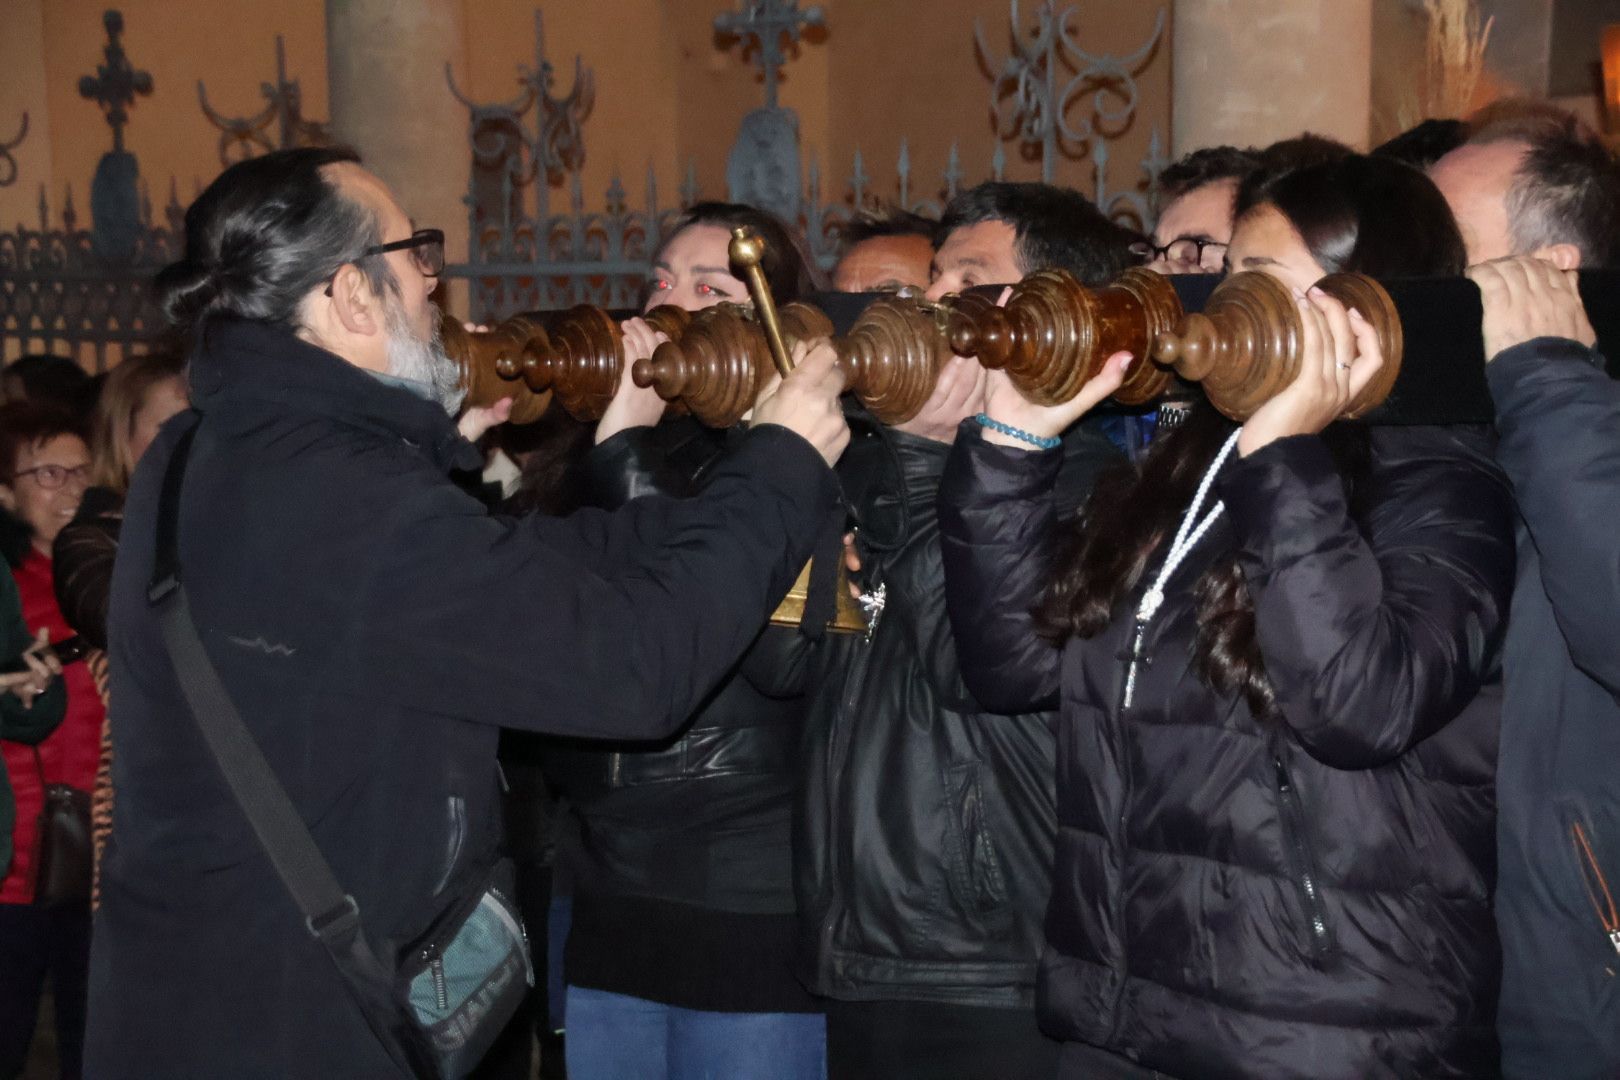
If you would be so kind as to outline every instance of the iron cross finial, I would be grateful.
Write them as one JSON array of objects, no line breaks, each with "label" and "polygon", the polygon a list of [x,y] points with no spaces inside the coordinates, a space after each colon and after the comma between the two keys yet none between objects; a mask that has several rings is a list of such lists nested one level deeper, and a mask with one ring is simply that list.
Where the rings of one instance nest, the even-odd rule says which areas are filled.
[{"label": "iron cross finial", "polygon": [[742,40],[745,55],[752,49],[755,63],[760,66],[765,84],[767,108],[776,108],[780,70],[787,58],[783,45],[784,35],[789,46],[797,46],[804,28],[825,25],[825,15],[821,6],[815,4],[801,11],[796,0],[745,0],[742,10],[718,15],[714,22],[715,29],[722,34]]},{"label": "iron cross finial", "polygon": [[103,21],[108,37],[104,50],[105,62],[99,65],[96,76],[82,76],[79,82],[79,91],[82,97],[99,102],[114,133],[114,152],[123,151],[122,130],[129,118],[128,110],[133,104],[137,95],[146,96],[153,92],[153,80],[148,72],[136,70],[130,63],[119,40],[124,28],[122,13],[109,8],[104,14]]}]

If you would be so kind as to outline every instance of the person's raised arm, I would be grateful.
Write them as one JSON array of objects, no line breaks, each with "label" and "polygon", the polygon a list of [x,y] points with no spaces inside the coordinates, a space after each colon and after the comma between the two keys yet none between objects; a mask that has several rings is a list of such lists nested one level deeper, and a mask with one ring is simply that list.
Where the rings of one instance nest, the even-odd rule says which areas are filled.
[{"label": "person's raised arm", "polygon": [[361,608],[349,669],[371,680],[357,691],[426,711],[510,726],[605,738],[653,738],[682,723],[754,638],[805,562],[838,503],[837,482],[828,466],[848,438],[836,400],[840,382],[829,350],[812,356],[759,407],[754,431],[713,470],[704,492],[687,500],[639,499],[617,512],[512,521],[485,516],[472,498],[447,487],[400,484],[422,494],[398,501],[392,526],[397,542],[385,545],[359,592]]},{"label": "person's raised arm", "polygon": [[1540,558],[1541,581],[1575,666],[1620,700],[1620,649],[1614,629],[1620,624],[1620,384],[1607,376],[1572,273],[1535,259],[1513,259],[1478,265],[1469,272],[1482,291],[1488,382],[1496,406],[1499,437],[1496,457],[1512,483],[1518,509]]}]

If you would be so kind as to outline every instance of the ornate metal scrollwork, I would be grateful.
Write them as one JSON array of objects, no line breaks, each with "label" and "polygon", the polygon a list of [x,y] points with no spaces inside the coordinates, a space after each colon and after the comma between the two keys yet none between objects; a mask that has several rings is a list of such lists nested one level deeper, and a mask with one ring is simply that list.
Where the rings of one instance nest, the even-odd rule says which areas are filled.
[{"label": "ornate metal scrollwork", "polygon": [[25,110],[22,114],[18,133],[13,139],[0,143],[0,187],[6,187],[16,182],[19,174],[18,165],[12,153],[25,139],[29,130],[29,114]]},{"label": "ornate metal scrollwork", "polygon": [[[1161,7],[1148,39],[1126,56],[1096,55],[1080,47],[1073,24],[1079,8],[1072,4],[1059,11],[1054,0],[1040,0],[1035,28],[1024,38],[1018,0],[1011,0],[1010,52],[998,65],[984,39],[982,23],[975,22],[975,39],[979,54],[992,73],[991,102],[1000,139],[1016,140],[1027,158],[1040,157],[1043,181],[1050,183],[1062,158],[1076,156],[1087,146],[1101,145],[1099,134],[1125,125],[1136,112],[1139,99],[1136,77],[1149,61],[1164,35],[1165,13]],[[1074,118],[1077,103],[1089,94],[1090,106]]]},{"label": "ornate metal scrollwork", "polygon": [[[327,144],[331,140],[325,123],[307,119],[302,114],[301,88],[297,79],[287,79],[284,38],[278,34],[276,38],[276,83],[261,83],[261,93],[268,103],[253,117],[227,118],[211,107],[203,80],[197,82],[199,103],[207,119],[222,132],[219,143],[220,160],[224,166],[274,149]],[[269,131],[273,126],[276,130],[276,141],[272,141]]]}]

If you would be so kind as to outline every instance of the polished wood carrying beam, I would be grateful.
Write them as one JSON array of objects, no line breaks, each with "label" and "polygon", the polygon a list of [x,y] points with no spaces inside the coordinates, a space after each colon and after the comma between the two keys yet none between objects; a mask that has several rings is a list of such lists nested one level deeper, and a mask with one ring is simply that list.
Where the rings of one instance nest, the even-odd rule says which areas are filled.
[{"label": "polished wood carrying beam", "polygon": [[[952,353],[976,357],[989,369],[1004,369],[1033,400],[1055,403],[1073,395],[1113,352],[1124,348],[1156,362],[1136,364],[1114,400],[1127,407],[1148,403],[1166,390],[1175,374],[1201,384],[1212,402],[1233,419],[1245,419],[1297,372],[1298,311],[1287,288],[1265,275],[1249,272],[1218,279],[1199,275],[1168,277],[1131,269],[1106,289],[1088,290],[1062,271],[1038,272],[1017,285],[1005,309],[982,293],[967,293],[936,304],[898,297],[825,294],[813,304],[788,304],[779,314],[785,344],[831,334],[848,387],[880,421],[896,425],[916,415]],[[1466,278],[1377,281],[1354,275],[1333,275],[1322,286],[1367,316],[1382,337],[1388,362],[1349,413],[1375,424],[1487,423],[1494,415],[1485,382],[1479,292]],[[444,321],[446,348],[468,371],[469,403],[488,404],[517,392],[515,419],[522,423],[543,413],[553,391],[574,416],[595,420],[612,394],[623,360],[616,319],[596,308],[580,307],[565,312],[519,315],[486,334],[467,335],[458,322]],[[684,403],[706,424],[729,427],[748,410],[773,369],[767,340],[748,305],[723,305],[695,315],[663,307],[647,317],[673,339],[631,374],[669,400]],[[1620,375],[1620,271],[1583,271],[1581,289],[1612,373]]]},{"label": "polished wood carrying beam", "polygon": [[[1004,308],[981,295],[956,296],[937,304],[896,297],[877,298],[861,313],[847,335],[833,339],[847,386],[879,421],[893,425],[918,414],[952,353],[975,357],[988,369],[1003,369],[1030,400],[1049,405],[1069,400],[1120,349],[1151,360],[1134,365],[1114,399],[1125,405],[1142,405],[1163,395],[1175,374],[1202,383],[1213,404],[1234,419],[1243,420],[1293,378],[1299,366],[1300,315],[1288,289],[1269,276],[1250,272],[1231,276],[1216,290],[1204,312],[1188,314],[1167,277],[1133,268],[1104,290],[1089,290],[1064,271],[1040,271],[1022,280]],[[728,426],[740,420],[769,376],[767,335],[747,308],[728,304],[699,313],[681,342],[664,345],[631,372],[638,385],[654,387],[663,398],[684,403],[705,425]],[[1353,275],[1336,275],[1321,282],[1323,288],[1363,312],[1384,340],[1386,364],[1351,411],[1356,417],[1384,400],[1399,373],[1402,333],[1389,296],[1374,281]],[[781,310],[782,331],[789,342],[830,335],[833,325],[821,311],[795,303]]]}]

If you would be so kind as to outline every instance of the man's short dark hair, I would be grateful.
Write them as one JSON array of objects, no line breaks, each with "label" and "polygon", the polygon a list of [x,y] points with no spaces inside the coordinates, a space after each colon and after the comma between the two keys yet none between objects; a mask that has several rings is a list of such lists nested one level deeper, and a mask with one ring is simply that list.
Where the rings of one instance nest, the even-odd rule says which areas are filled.
[{"label": "man's short dark hair", "polygon": [[1015,234],[1015,261],[1022,275],[1041,269],[1064,269],[1085,285],[1105,285],[1126,268],[1140,263],[1140,258],[1129,251],[1132,244],[1142,240],[1141,235],[1108,219],[1090,200],[1073,190],[1042,183],[990,181],[959,193],[946,207],[935,233],[936,249],[956,229],[986,222],[1001,221],[1013,226]]},{"label": "man's short dark hair", "polygon": [[1411,128],[1396,135],[1371,151],[1374,156],[1392,158],[1421,169],[1427,169],[1442,157],[1465,143],[1468,135],[1467,125],[1463,120],[1435,118],[1423,121]]},{"label": "man's short dark hair", "polygon": [[186,212],[184,257],[157,275],[156,292],[169,320],[182,329],[195,328],[204,318],[218,314],[289,327],[296,326],[302,300],[349,262],[364,271],[376,291],[398,291],[398,284],[381,256],[360,256],[363,250],[380,242],[381,225],[375,212],[343,194],[323,171],[329,165],[361,162],[357,152],[344,146],[283,149],[232,165],[210,184]]},{"label": "man's short dark hair", "polygon": [[921,236],[933,243],[938,222],[922,215],[894,207],[889,207],[879,211],[861,211],[848,222],[839,227],[840,255],[845,254],[858,244],[869,240],[899,236]]},{"label": "man's short dark hair", "polygon": [[1506,200],[1509,229],[1517,252],[1527,252],[1555,244],[1572,244],[1580,250],[1583,268],[1620,266],[1620,162],[1595,131],[1568,112],[1548,103],[1506,98],[1471,116],[1467,146],[1519,141],[1530,148],[1509,189]]},{"label": "man's short dark hair", "polygon": [[1160,207],[1204,185],[1229,180],[1240,182],[1259,165],[1255,149],[1223,145],[1194,150],[1165,168],[1158,177]]}]

